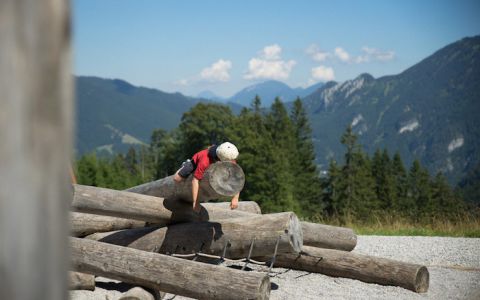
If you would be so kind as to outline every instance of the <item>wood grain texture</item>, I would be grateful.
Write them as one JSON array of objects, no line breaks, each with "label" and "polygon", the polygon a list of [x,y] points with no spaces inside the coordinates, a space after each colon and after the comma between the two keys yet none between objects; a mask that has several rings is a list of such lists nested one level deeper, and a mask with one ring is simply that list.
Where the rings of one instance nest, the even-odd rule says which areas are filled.
[{"label": "wood grain texture", "polygon": [[86,238],[142,250],[162,253],[189,254],[201,251],[208,254],[221,255],[225,245],[229,244],[226,254],[226,258],[245,258],[248,254],[251,241],[255,239],[252,255],[259,256],[265,255],[269,256],[273,255],[277,239],[280,238],[278,253],[299,253],[302,246],[302,232],[298,219],[294,213],[280,213],[268,215],[257,215],[216,222],[197,222],[177,224],[159,228],[155,227],[150,227],[95,234],[86,237]]},{"label": "wood grain texture", "polygon": [[[243,171],[239,165],[231,162],[218,162],[211,165],[206,171],[202,180],[199,181],[199,192],[198,199],[202,202],[214,199],[218,199],[231,198],[242,190],[245,182],[245,176]],[[192,197],[192,181],[193,175],[191,175],[180,183],[173,181],[174,176],[169,176],[156,181],[147,183],[127,189],[127,191],[131,192],[176,200],[181,200],[189,202],[193,202]]]},{"label": "wood grain texture", "polygon": [[211,265],[172,257],[164,255],[90,240],[70,237],[72,266],[75,271],[102,276],[178,295],[201,299],[268,299],[270,292],[270,281],[268,275],[262,273],[241,271],[221,266]]},{"label": "wood grain texture", "polygon": [[275,266],[288,268],[323,274],[330,276],[356,279],[365,282],[386,285],[399,286],[420,293],[427,292],[429,285],[429,274],[428,270],[425,266],[414,264],[383,258],[330,249],[326,249],[304,246],[302,254],[298,255],[282,254],[278,256],[275,262]]},{"label": "wood grain texture", "polygon": [[68,233],[69,165],[72,152],[73,102],[73,83],[71,66],[69,1],[47,0],[1,0],[0,6],[0,193],[0,299],[67,299],[67,282],[68,254],[67,239]]},{"label": "wood grain texture", "polygon": [[145,227],[147,223],[143,221],[121,218],[99,215],[84,213],[74,212],[70,212],[70,235],[77,237],[82,237],[98,232],[105,232],[118,230],[125,229],[138,228]]}]

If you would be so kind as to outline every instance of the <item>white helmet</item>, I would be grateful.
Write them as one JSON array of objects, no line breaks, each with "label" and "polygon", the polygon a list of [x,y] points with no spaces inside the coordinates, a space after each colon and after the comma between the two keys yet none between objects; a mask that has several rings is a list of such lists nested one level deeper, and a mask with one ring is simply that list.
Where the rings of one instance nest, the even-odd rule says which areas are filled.
[{"label": "white helmet", "polygon": [[222,161],[230,161],[234,160],[238,157],[239,153],[237,147],[233,144],[229,142],[225,142],[218,146],[216,150],[217,157]]}]

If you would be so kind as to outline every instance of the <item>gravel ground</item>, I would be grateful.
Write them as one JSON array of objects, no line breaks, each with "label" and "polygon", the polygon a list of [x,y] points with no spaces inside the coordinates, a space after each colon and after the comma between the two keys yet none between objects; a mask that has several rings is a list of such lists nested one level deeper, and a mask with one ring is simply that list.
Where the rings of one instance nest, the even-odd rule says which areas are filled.
[{"label": "gravel ground", "polygon": [[[394,259],[407,262],[426,265],[430,273],[430,285],[428,293],[418,294],[402,288],[364,283],[357,280],[330,277],[325,275],[279,268],[274,268],[271,279],[272,287],[270,300],[311,299],[424,299],[480,299],[480,239],[464,238],[418,237],[358,236],[358,244],[353,252]],[[97,278],[97,287],[94,292],[86,291],[71,291],[70,295],[72,300],[103,299],[116,300],[123,293],[131,287],[106,278]],[[165,299],[184,300],[189,298],[167,294]],[[265,270],[265,267],[254,267],[259,270]]]}]

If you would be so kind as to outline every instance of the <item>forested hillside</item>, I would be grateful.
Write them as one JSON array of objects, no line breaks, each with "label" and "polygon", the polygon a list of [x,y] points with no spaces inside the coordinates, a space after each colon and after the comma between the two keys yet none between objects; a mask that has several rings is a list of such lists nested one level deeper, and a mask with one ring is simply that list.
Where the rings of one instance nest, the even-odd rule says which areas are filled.
[{"label": "forested hillside", "polygon": [[370,221],[376,213],[391,213],[415,220],[439,217],[452,219],[468,207],[458,195],[454,193],[441,173],[432,176],[417,160],[406,166],[398,152],[392,157],[387,150],[378,149],[372,157],[366,154],[351,126],[346,127],[338,138],[343,147],[341,160],[330,162],[328,173],[321,177],[315,164],[315,156],[311,136],[311,128],[301,100],[297,99],[289,112],[278,98],[267,111],[261,110],[261,99],[257,96],[251,108],[245,108],[238,116],[232,113],[229,107],[218,104],[200,103],[184,114],[178,128],[168,132],[162,129],[153,130],[149,144],[137,150],[131,148],[126,155],[118,154],[112,159],[98,158],[93,154],[82,157],[77,163],[76,169],[80,183],[122,189],[173,174],[179,167],[182,161],[212,144],[231,141],[241,150],[238,162],[246,173],[246,185],[240,199],[257,201],[264,212],[293,211],[301,216],[309,218],[327,216],[349,216],[362,221]]}]

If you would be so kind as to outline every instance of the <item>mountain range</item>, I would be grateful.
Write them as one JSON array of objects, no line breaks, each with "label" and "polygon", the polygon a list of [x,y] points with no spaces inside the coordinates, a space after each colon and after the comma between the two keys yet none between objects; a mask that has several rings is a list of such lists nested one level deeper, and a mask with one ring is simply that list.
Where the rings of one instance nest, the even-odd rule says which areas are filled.
[{"label": "mountain range", "polygon": [[182,114],[200,101],[223,101],[237,113],[243,105],[248,107],[257,93],[261,98],[264,106],[269,106],[275,97],[280,97],[285,102],[292,101],[298,96],[302,98],[311,122],[318,164],[324,169],[331,158],[341,161],[344,150],[339,141],[341,135],[347,126],[351,125],[359,137],[359,141],[370,154],[378,148],[387,148],[391,152],[399,151],[407,165],[416,157],[433,172],[443,171],[452,182],[456,182],[480,160],[480,124],[478,116],[480,112],[480,36],[459,40],[443,48],[400,74],[375,78],[368,74],[362,74],[356,78],[341,83],[329,82],[305,88],[293,89],[278,81],[268,81],[247,87],[228,99],[219,99],[212,93],[204,93],[199,97],[188,97],[178,93],[166,93],[158,90],[134,86],[122,80],[103,79],[95,77],[76,77],[77,121],[76,149],[78,154],[94,151],[114,153],[125,150],[133,144],[148,143],[152,130],[156,128],[173,129],[179,124]]}]

